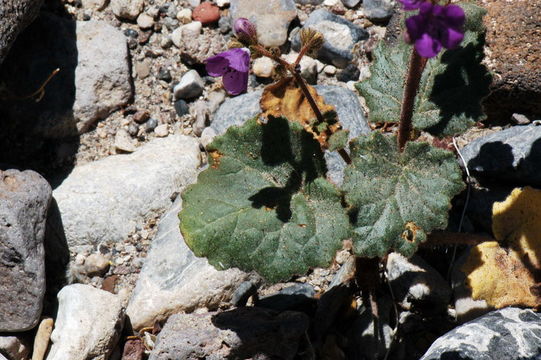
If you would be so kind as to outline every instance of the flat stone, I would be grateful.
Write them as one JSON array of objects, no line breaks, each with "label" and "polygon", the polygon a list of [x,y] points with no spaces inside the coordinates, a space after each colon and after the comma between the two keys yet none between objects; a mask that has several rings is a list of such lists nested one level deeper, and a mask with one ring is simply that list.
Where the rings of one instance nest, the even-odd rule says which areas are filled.
[{"label": "flat stone", "polygon": [[137,18],[137,24],[139,27],[140,28],[144,30],[152,28],[152,27],[154,24],[154,19],[150,16],[148,14],[142,13]]},{"label": "flat stone", "polygon": [[454,329],[436,340],[420,360],[472,359],[479,360],[505,359],[510,360],[535,359],[539,357],[541,346],[541,315],[530,310],[509,307],[489,313]]},{"label": "flat stone", "polygon": [[[359,4],[361,0],[341,0],[344,6],[345,6],[349,8],[353,8]],[[362,3],[364,3],[368,0],[366,0]]]},{"label": "flat stone", "polygon": [[[360,135],[369,133],[371,130],[365,118],[359,101],[355,93],[347,89],[337,86],[319,85],[315,87],[319,94],[324,97],[325,102],[335,106],[340,121],[344,129],[349,130],[349,138],[350,140]],[[227,99],[214,115],[210,126],[215,132],[218,135],[224,134],[228,127],[236,125],[241,125],[246,121],[254,117],[260,113],[259,101],[261,97],[262,91],[260,90]],[[345,167],[345,163],[337,152],[326,152],[325,157],[327,161],[328,174],[328,178],[337,184],[341,184],[343,177],[343,171]]]},{"label": "flat stone", "polygon": [[126,130],[122,129],[121,129],[116,132],[114,144],[116,150],[122,152],[128,152],[130,153],[135,151],[136,147],[134,142],[129,134]]},{"label": "flat stone", "polygon": [[259,42],[265,46],[282,46],[287,40],[289,23],[297,16],[295,4],[294,0],[231,0],[231,5],[230,9],[232,21],[232,26],[238,18],[246,18],[256,25]]},{"label": "flat stone", "polygon": [[227,50],[228,39],[222,34],[212,30],[207,27],[203,28],[201,22],[197,21],[192,22],[181,26],[173,31],[171,38],[175,46],[179,48],[181,58],[184,63],[188,65],[203,64],[206,59],[219,53]]},{"label": "flat stone", "polygon": [[274,70],[275,65],[273,60],[267,57],[261,57],[254,60],[252,66],[252,70],[255,75],[259,77],[268,78],[272,77]]},{"label": "flat stone", "polygon": [[17,170],[0,171],[0,291],[2,300],[0,304],[0,332],[18,332],[31,329],[37,325],[41,314],[45,289],[45,257],[43,245],[47,212],[51,199],[51,187],[40,175],[33,171],[28,170],[21,172]]},{"label": "flat stone", "polygon": [[111,354],[119,338],[123,327],[124,317],[123,307],[120,297],[105,291],[97,289],[89,285],[75,284],[64,287],[58,294],[59,307],[54,330],[51,335],[52,344],[46,360],[85,360],[89,359],[98,360],[107,360]]},{"label": "flat stone", "polygon": [[490,119],[507,123],[513,113],[536,115],[541,114],[541,46],[539,26],[541,19],[541,1],[525,1],[513,2],[493,0],[487,0],[479,4],[488,10],[483,20],[487,28],[486,37],[487,48],[486,63],[494,74],[490,95],[484,100],[484,109]]},{"label": "flat stone", "polygon": [[201,22],[204,25],[210,24],[216,22],[220,19],[220,12],[218,7],[210,2],[206,1],[194,8],[192,16],[194,20]]},{"label": "flat stone", "polygon": [[143,11],[144,5],[144,0],[110,0],[110,6],[115,16],[121,19],[131,20],[135,20],[139,14]]},{"label": "flat stone", "polygon": [[127,308],[127,313],[134,328],[139,329],[146,326],[152,326],[155,321],[165,320],[171,315],[178,312],[191,312],[198,308],[216,309],[220,304],[230,301],[235,289],[243,282],[248,279],[248,275],[235,268],[223,271],[219,271],[212,267],[205,258],[197,258],[185,243],[180,231],[178,214],[181,209],[181,200],[179,196],[173,205],[166,214],[162,217],[158,226],[158,231],[153,241],[131,298]]},{"label": "flat stone", "polygon": [[239,359],[258,358],[294,359],[301,340],[308,329],[309,323],[309,317],[302,313],[288,311],[280,313],[267,309],[248,307],[244,307],[221,313],[193,314],[176,314],[169,319],[158,336],[156,345],[148,360],[185,359],[209,358],[216,359],[223,359],[234,358]]},{"label": "flat stone", "polygon": [[198,142],[193,138],[181,135],[175,135],[160,139],[154,139],[130,155],[112,155],[101,160],[76,167],[53,192],[60,212],[62,229],[56,229],[59,233],[64,233],[69,246],[84,245],[94,245],[104,241],[121,242],[138,226],[142,226],[145,218],[151,214],[165,210],[171,205],[170,197],[195,180],[200,160],[200,152]]},{"label": "flat stone", "polygon": [[0,16],[2,20],[0,23],[0,65],[8,52],[12,44],[20,32],[24,30],[37,16],[44,0],[4,0],[1,5]]},{"label": "flat stone", "polygon": [[[353,47],[357,42],[367,39],[369,35],[366,30],[354,24],[340,16],[334,14],[324,9],[318,9],[310,14],[304,25],[304,26],[318,31],[323,34],[325,40],[323,45],[317,53],[317,58],[320,60],[340,68],[346,67],[353,59]],[[291,36],[293,49],[298,52],[301,46],[299,30]]]},{"label": "flat stone", "polygon": [[528,185],[541,186],[541,126],[532,124],[525,126],[516,126],[476,139],[463,148],[461,152],[471,173],[481,181],[490,182],[500,181],[518,185]]}]

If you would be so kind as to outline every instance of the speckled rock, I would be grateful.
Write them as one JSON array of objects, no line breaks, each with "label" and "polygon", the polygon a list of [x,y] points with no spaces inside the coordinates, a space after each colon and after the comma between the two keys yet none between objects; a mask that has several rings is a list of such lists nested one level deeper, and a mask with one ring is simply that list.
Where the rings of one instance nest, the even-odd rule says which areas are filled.
[{"label": "speckled rock", "polygon": [[210,24],[218,21],[220,17],[220,12],[218,7],[210,2],[207,1],[202,3],[194,9],[192,15],[194,20],[201,22],[204,25]]},{"label": "speckled rock", "polygon": [[294,0],[231,0],[231,11],[232,25],[239,17],[247,18],[256,25],[259,42],[265,46],[281,46],[287,41],[288,29],[290,22],[297,16],[295,4]]},{"label": "speckled rock", "polygon": [[204,358],[217,360],[234,358],[239,359],[255,358],[260,359],[294,359],[301,340],[309,326],[309,317],[303,313],[288,311],[281,313],[266,309],[249,307],[244,307],[221,313],[193,314],[178,314],[171,317],[167,322],[158,337],[156,345],[150,356],[149,360],[183,359],[199,359]]},{"label": "speckled rock", "polygon": [[212,267],[205,258],[197,258],[187,246],[180,232],[178,214],[181,209],[181,198],[178,197],[171,209],[163,216],[159,224],[158,232],[152,242],[152,246],[141,272],[127,309],[127,313],[130,318],[132,326],[137,329],[147,326],[151,326],[157,320],[165,320],[171,315],[178,312],[191,312],[198,308],[204,307],[212,309],[216,308],[223,302],[228,302],[237,286],[248,279],[247,274],[235,268],[223,271],[219,271]]},{"label": "speckled rock", "polygon": [[51,188],[47,181],[34,171],[29,170],[22,172],[15,170],[0,171],[0,292],[2,300],[0,304],[0,332],[18,332],[31,329],[36,325],[41,315],[43,299],[45,291],[45,258],[43,241],[45,232],[46,217],[51,197]]},{"label": "speckled rock", "polygon": [[367,18],[374,22],[383,21],[390,18],[392,16],[394,8],[396,4],[396,0],[363,0],[362,7]]},{"label": "speckled rock", "polygon": [[485,315],[456,328],[436,340],[420,360],[447,360],[460,359],[491,360],[500,359],[511,360],[538,359],[541,354],[541,315],[528,309],[506,308]]},{"label": "speckled rock", "polygon": [[29,341],[25,337],[20,335],[18,336],[0,335],[0,359],[2,359],[2,353],[9,357],[9,360],[24,360],[28,359],[28,355],[30,354],[31,348]]},{"label": "speckled rock", "polygon": [[113,12],[118,18],[122,19],[131,20],[135,20],[139,14],[143,11],[144,5],[144,0],[110,0],[110,6]]},{"label": "speckled rock", "polygon": [[[369,35],[367,31],[343,18],[324,9],[318,9],[310,14],[304,25],[306,27],[312,28],[322,33],[325,39],[324,43],[318,52],[317,58],[325,62],[330,63],[340,68],[344,68],[353,59],[353,55],[352,51],[353,47],[358,41],[367,39]],[[292,35],[292,46],[296,51],[300,51],[300,37],[299,30]]]}]

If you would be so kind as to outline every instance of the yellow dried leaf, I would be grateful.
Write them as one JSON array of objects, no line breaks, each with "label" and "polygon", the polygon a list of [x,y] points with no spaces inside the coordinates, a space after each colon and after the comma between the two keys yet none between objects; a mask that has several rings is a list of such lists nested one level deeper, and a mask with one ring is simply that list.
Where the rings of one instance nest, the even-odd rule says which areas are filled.
[{"label": "yellow dried leaf", "polygon": [[490,241],[476,246],[472,249],[468,258],[462,269],[467,275],[467,284],[472,290],[472,297],[477,300],[481,299],[486,300],[489,305],[499,309],[508,306],[520,306],[535,307],[540,304],[540,299],[535,296],[531,293],[530,288],[535,282],[529,270],[525,267],[518,254],[513,251],[508,252],[495,241]]},{"label": "yellow dried leaf", "polygon": [[[273,84],[269,85],[264,89],[260,102],[260,106],[263,112],[262,116],[268,119],[271,117],[284,117],[291,121],[297,122],[303,125],[306,131],[311,133],[324,149],[328,147],[327,141],[330,136],[341,128],[338,122],[329,125],[327,129],[323,131],[318,130],[316,116],[308,100],[305,96],[292,77],[286,77]],[[325,103],[323,97],[319,95],[313,87],[307,85],[310,93],[322,114],[336,110],[333,106]]]},{"label": "yellow dried leaf", "polygon": [[526,187],[516,189],[502,202],[496,202],[493,206],[493,232],[497,242],[486,242],[474,247],[462,269],[467,275],[467,282],[472,291],[473,299],[485,299],[488,304],[498,308],[509,306],[522,306],[537,307],[541,305],[538,288],[536,276],[540,273],[541,266],[541,190]]}]

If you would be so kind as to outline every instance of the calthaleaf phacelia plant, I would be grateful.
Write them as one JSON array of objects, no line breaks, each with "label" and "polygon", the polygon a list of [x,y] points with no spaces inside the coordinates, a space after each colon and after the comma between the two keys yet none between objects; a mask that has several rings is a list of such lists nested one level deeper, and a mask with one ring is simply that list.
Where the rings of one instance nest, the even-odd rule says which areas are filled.
[{"label": "calthaleaf phacelia plant", "polygon": [[[440,137],[458,134],[483,117],[479,101],[486,95],[488,77],[481,63],[484,32],[481,9],[468,3],[459,5],[439,4],[435,1],[401,0],[405,10],[414,12],[402,23],[406,42],[392,44],[383,42],[375,49],[370,79],[357,85],[370,110],[370,121],[398,124],[397,136],[376,131],[349,141],[333,110],[300,75],[299,64],[304,54],[316,52],[324,40],[321,34],[310,28],[303,29],[300,34],[302,46],[297,58],[292,64],[283,60],[278,48],[266,48],[258,43],[256,27],[245,19],[238,19],[235,25],[236,38],[231,44],[231,49],[208,59],[206,65],[209,75],[223,77],[224,88],[233,96],[246,91],[250,58],[265,56],[277,62],[277,82],[265,88],[261,101],[263,116],[247,120],[243,126],[231,128],[207,147],[209,167],[200,174],[197,182],[183,193],[183,210],[179,213],[183,238],[197,256],[204,256],[218,269],[236,267],[248,271],[254,270],[271,282],[284,280],[296,274],[303,274],[311,267],[328,266],[345,239],[352,239],[354,255],[364,259],[380,259],[393,250],[410,257],[433,230],[446,228],[451,199],[464,189],[461,171],[453,153],[416,140],[421,131]],[[328,181],[324,152],[337,150],[347,164],[342,186]]]}]

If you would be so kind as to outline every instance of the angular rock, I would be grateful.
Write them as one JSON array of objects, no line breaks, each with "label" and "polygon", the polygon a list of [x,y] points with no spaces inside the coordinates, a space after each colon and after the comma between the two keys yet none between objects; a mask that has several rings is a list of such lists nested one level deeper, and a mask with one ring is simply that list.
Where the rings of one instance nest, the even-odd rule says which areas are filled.
[{"label": "angular rock", "polygon": [[249,307],[244,307],[221,313],[193,314],[176,314],[169,319],[160,333],[155,347],[148,360],[187,359],[211,358],[216,360],[229,358],[242,359],[254,358],[261,359],[294,359],[299,347],[299,343],[308,329],[309,323],[309,317],[302,313],[288,311],[281,313],[266,309]]},{"label": "angular rock", "polygon": [[179,83],[175,86],[173,91],[176,99],[188,99],[197,97],[202,94],[204,87],[204,83],[196,70],[190,70],[183,75]]},{"label": "angular rock", "polygon": [[[362,134],[368,134],[371,130],[364,116],[360,103],[355,93],[347,89],[337,86],[319,85],[314,87],[320,95],[324,97],[325,102],[335,106],[340,121],[344,129],[349,130],[349,138],[350,140]],[[254,117],[261,112],[259,105],[259,100],[263,91],[255,91],[250,93],[227,99],[221,106],[215,114],[210,126],[219,135],[224,134],[228,127],[235,125],[241,125],[247,120]],[[327,175],[329,179],[337,184],[341,184],[343,177],[343,171],[345,167],[345,163],[337,152],[326,152],[325,155],[328,171]]]},{"label": "angular rock", "polygon": [[3,19],[0,23],[0,65],[8,52],[13,42],[20,32],[33,21],[38,14],[43,1],[44,0],[3,0],[0,6],[0,19]]},{"label": "angular rock", "polygon": [[[353,8],[359,4],[360,2],[360,0],[342,0],[343,5],[349,8]],[[366,0],[365,1],[366,3]]]},{"label": "angular rock", "polygon": [[396,2],[393,0],[363,0],[362,6],[365,14],[368,19],[372,21],[383,21],[388,19],[392,16],[394,8]]},{"label": "angular rock", "polygon": [[8,88],[16,94],[28,94],[40,87],[56,67],[61,69],[48,84],[43,97],[39,102],[32,100],[8,102],[0,105],[4,108],[9,123],[13,123],[17,131],[53,138],[72,136],[86,132],[98,121],[129,102],[133,94],[130,73],[126,38],[121,31],[103,21],[84,21],[76,22],[50,14],[45,13],[24,31],[14,45],[12,51],[3,64],[0,75],[6,83]]},{"label": "angular rock", "polygon": [[204,25],[210,24],[218,21],[220,17],[220,12],[218,7],[210,2],[207,1],[202,3],[193,10],[193,19],[200,22]]},{"label": "angular rock", "polygon": [[[352,48],[359,41],[367,39],[369,35],[367,31],[343,18],[324,9],[318,9],[310,14],[303,27],[309,27],[322,33],[325,40],[323,45],[317,53],[317,58],[322,61],[332,64],[340,68],[344,68],[352,61],[353,57]],[[301,46],[299,30],[292,37],[292,47],[298,52]]]},{"label": "angular rock", "polygon": [[513,113],[536,115],[541,114],[541,44],[539,30],[539,24],[541,20],[541,3],[537,1],[526,1],[512,2],[493,0],[488,0],[481,3],[488,11],[483,21],[487,27],[486,41],[489,50],[486,63],[491,71],[497,75],[493,77],[490,94],[484,102],[484,109],[490,119],[507,123]]},{"label": "angular rock", "polygon": [[135,20],[139,14],[143,11],[144,5],[144,0],[111,0],[110,6],[113,12],[118,18],[122,19],[131,20]]},{"label": "angular rock", "polygon": [[[170,197],[195,180],[200,160],[199,146],[195,139],[187,136],[177,135],[160,139],[156,139],[129,155],[113,155],[98,161],[75,167],[65,180],[55,189],[53,195],[57,202],[67,243],[70,247],[78,245],[94,245],[104,240],[115,242],[123,241],[129,233],[142,224],[147,215],[168,209],[171,203]],[[63,229],[57,229],[60,233]]]},{"label": "angular rock", "polygon": [[203,64],[206,59],[226,50],[228,41],[221,33],[218,33],[206,27],[202,29],[202,24],[195,20],[194,22],[181,26],[172,32],[171,38],[175,46],[179,48],[182,61],[188,65]]},{"label": "angular rock", "polygon": [[0,336],[0,359],[2,359],[2,353],[9,357],[9,360],[26,360],[31,351],[31,347],[28,340],[21,336]]},{"label": "angular rock", "polygon": [[516,126],[476,139],[463,148],[461,152],[470,171],[478,180],[488,182],[506,182],[516,185],[532,185],[537,186],[541,185],[541,126],[532,125]]},{"label": "angular rock", "polygon": [[22,171],[14,170],[0,171],[0,292],[2,300],[0,304],[0,332],[16,332],[28,330],[34,327],[37,323],[41,314],[45,289],[45,257],[43,244],[47,212],[51,199],[51,187],[39,174],[30,170]]},{"label": "angular rock", "polygon": [[297,16],[295,4],[294,0],[231,0],[231,10],[232,26],[238,18],[246,18],[256,25],[259,42],[265,46],[281,46],[287,41],[289,24]]},{"label": "angular rock", "polygon": [[541,351],[541,315],[528,309],[505,308],[487,314],[458,327],[437,339],[420,360],[468,359],[483,360],[505,359],[510,360],[534,359],[538,358]]},{"label": "angular rock", "polygon": [[120,297],[105,291],[94,288],[90,285],[75,284],[64,287],[58,294],[59,307],[54,330],[51,335],[52,344],[46,360],[85,360],[89,359],[100,360],[108,359],[118,340],[123,327],[124,311]]},{"label": "angular rock", "polygon": [[198,308],[204,307],[215,310],[222,302],[229,302],[237,286],[249,278],[247,274],[235,268],[222,271],[218,271],[210,265],[205,258],[197,258],[185,243],[180,232],[178,214],[181,209],[181,200],[179,196],[169,211],[164,215],[160,221],[157,232],[127,308],[127,313],[134,328],[139,329],[146,326],[152,326],[155,320],[165,320],[171,315],[178,312],[191,312]]},{"label": "angular rock", "polygon": [[54,325],[54,320],[51,318],[44,318],[40,323],[34,339],[34,342],[32,352],[32,360],[44,360],[47,352],[52,332]]},{"label": "angular rock", "polygon": [[397,253],[389,253],[387,263],[388,282],[389,281],[396,299],[402,307],[409,310],[419,306],[434,312],[445,312],[449,303],[451,295],[451,290],[444,278],[431,266],[424,261],[421,257],[415,255],[408,259]]}]

